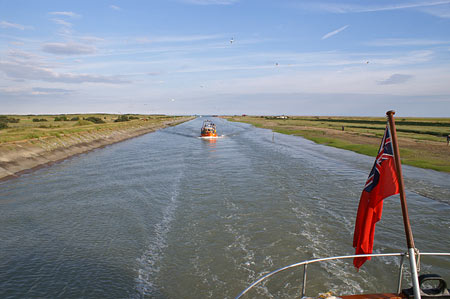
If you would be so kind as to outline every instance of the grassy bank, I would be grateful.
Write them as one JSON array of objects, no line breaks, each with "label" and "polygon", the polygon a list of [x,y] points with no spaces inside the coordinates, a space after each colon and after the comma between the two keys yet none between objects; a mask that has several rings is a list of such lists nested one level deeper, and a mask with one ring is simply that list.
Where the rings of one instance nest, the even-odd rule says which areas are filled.
[{"label": "grassy bank", "polygon": [[118,130],[145,127],[156,126],[165,122],[175,120],[180,117],[175,116],[155,115],[126,115],[104,114],[69,114],[64,115],[6,115],[0,116],[0,123],[6,123],[6,128],[0,129],[0,143],[28,140],[51,137],[61,137],[66,135]]},{"label": "grassy bank", "polygon": [[157,115],[127,115],[86,114],[82,115],[38,115],[20,116],[14,115],[0,116],[0,180],[16,177],[22,173],[36,168],[63,160],[69,157],[131,138],[146,134],[165,127],[175,125],[193,118],[188,116],[180,117]]},{"label": "grassy bank", "polygon": [[[258,127],[270,129],[279,133],[301,136],[317,143],[344,149],[371,156],[376,156],[386,124],[386,118],[334,117],[291,117],[284,119],[273,117],[236,116],[227,118],[228,120],[248,123]],[[396,118],[396,124],[401,158],[403,164],[440,171],[450,172],[450,146],[447,146],[446,137],[450,132],[450,118]]]}]

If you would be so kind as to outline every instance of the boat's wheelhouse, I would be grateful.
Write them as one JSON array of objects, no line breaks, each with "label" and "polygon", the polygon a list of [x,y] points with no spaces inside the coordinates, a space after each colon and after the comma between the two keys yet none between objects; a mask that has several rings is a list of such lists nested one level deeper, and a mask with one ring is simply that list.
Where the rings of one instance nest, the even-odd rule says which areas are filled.
[{"label": "boat's wheelhouse", "polygon": [[207,121],[204,122],[201,131],[201,136],[206,137],[215,137],[217,136],[215,124],[211,123],[213,122],[207,120]]}]

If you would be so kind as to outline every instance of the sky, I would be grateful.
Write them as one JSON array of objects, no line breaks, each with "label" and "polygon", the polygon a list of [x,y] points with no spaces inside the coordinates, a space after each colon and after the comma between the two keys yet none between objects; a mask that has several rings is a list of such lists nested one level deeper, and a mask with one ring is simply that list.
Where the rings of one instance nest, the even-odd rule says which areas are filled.
[{"label": "sky", "polygon": [[204,114],[383,116],[387,110],[395,110],[397,116],[426,117],[450,117],[450,0],[379,0],[375,1],[333,0],[91,0],[62,1],[58,0],[0,0],[0,114],[114,113],[169,114]]}]

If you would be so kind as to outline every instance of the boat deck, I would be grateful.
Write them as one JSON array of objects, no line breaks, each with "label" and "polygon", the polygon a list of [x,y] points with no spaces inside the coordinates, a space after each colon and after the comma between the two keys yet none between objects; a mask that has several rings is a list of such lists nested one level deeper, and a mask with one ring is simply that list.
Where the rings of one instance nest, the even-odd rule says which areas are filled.
[{"label": "boat deck", "polygon": [[386,293],[379,293],[377,294],[371,294],[353,295],[343,296],[339,296],[339,298],[346,299],[400,299],[407,298],[404,294]]}]

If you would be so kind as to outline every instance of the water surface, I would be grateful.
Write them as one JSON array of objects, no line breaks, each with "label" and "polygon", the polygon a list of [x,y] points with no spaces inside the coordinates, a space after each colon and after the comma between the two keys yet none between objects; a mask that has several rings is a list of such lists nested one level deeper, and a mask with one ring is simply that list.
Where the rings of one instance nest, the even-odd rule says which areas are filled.
[{"label": "water surface", "polygon": [[[313,143],[299,137],[277,134],[242,123],[232,123],[214,117],[219,133],[225,136],[216,140],[203,140],[198,137],[203,118],[198,119],[74,157],[57,164],[0,184],[0,298],[46,297],[51,298],[232,298],[260,275],[294,262],[320,257],[353,254],[352,242],[353,226],[360,194],[373,162],[373,158]],[[416,246],[423,252],[449,252],[450,175],[433,171],[404,166],[408,204]],[[395,258],[368,261],[358,273],[350,262],[333,262],[310,267],[307,295],[315,296],[318,292],[333,291],[337,293],[395,291],[398,262]],[[376,227],[375,252],[404,252],[406,247],[398,195],[385,200],[382,220]],[[285,298],[298,296],[302,273],[300,269],[281,274],[250,293],[248,298]],[[438,273],[450,282],[450,259],[424,258],[422,262],[422,273]]]}]

